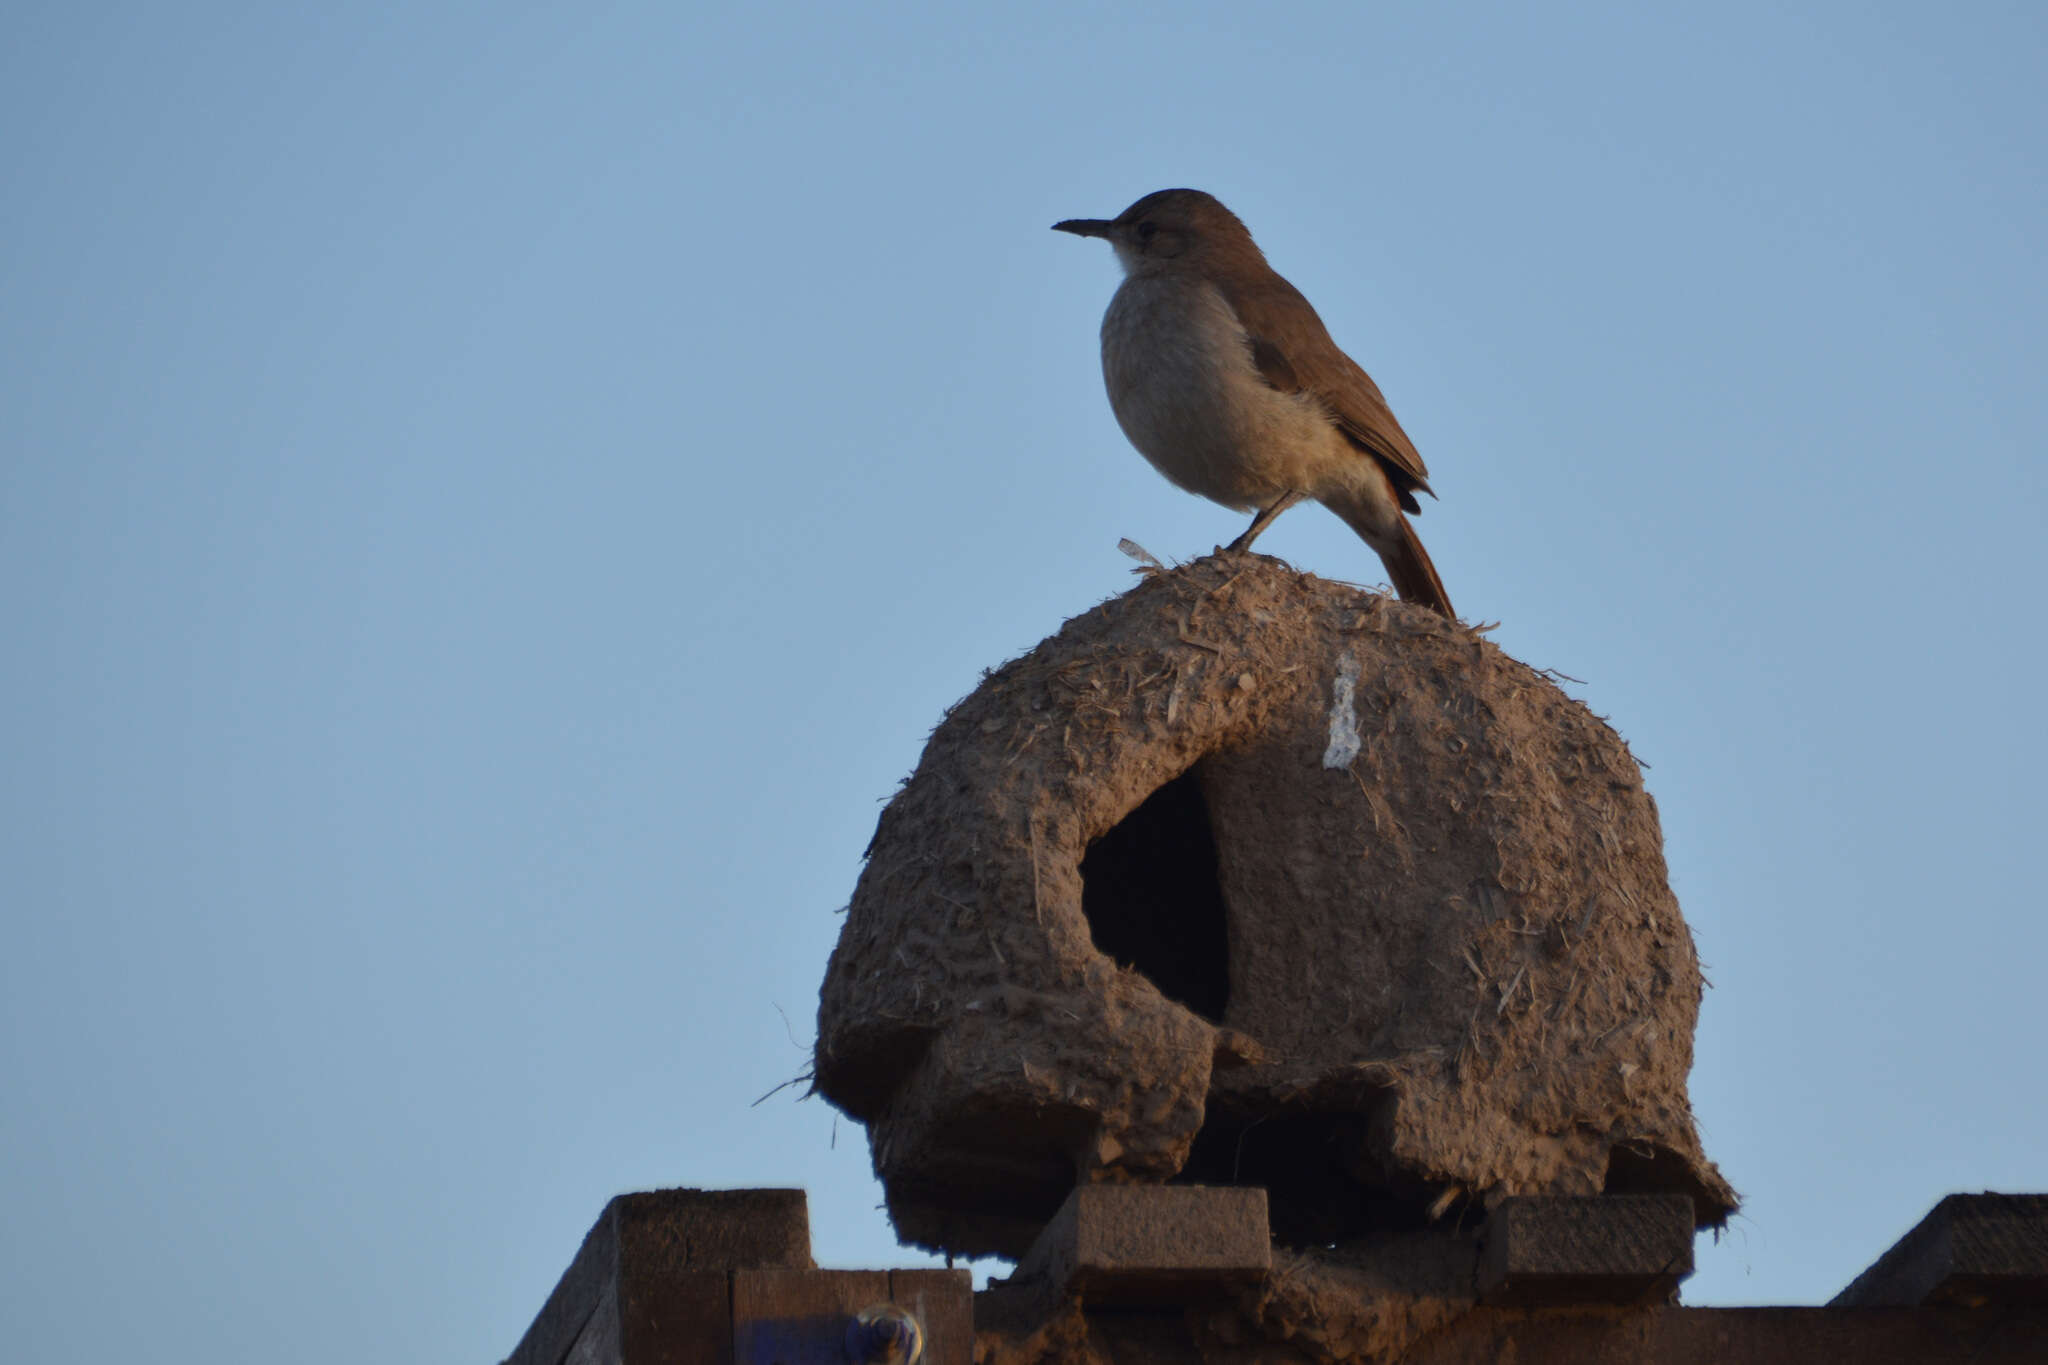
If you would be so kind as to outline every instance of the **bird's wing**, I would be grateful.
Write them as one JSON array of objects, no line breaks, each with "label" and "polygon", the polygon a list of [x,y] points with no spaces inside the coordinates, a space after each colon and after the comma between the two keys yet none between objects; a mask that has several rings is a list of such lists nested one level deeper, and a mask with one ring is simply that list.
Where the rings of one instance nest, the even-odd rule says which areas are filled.
[{"label": "bird's wing", "polygon": [[1322,402],[1341,431],[1353,444],[1385,465],[1405,503],[1413,510],[1410,488],[1430,492],[1425,464],[1371,377],[1336,346],[1310,303],[1283,278],[1269,272],[1266,280],[1255,282],[1233,280],[1221,286],[1226,299],[1250,338],[1254,362],[1269,385],[1282,392],[1309,392]]}]

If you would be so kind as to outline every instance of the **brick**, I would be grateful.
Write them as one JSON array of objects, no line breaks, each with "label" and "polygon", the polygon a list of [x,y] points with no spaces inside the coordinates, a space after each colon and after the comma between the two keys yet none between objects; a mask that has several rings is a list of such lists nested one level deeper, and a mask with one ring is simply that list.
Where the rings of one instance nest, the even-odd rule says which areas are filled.
[{"label": "brick", "polygon": [[1271,1271],[1271,1251],[1265,1190],[1257,1188],[1094,1184],[1076,1188],[1038,1237],[1013,1278],[1040,1284],[1054,1296],[1080,1296],[1088,1306],[1162,1306],[1211,1300],[1220,1291],[1260,1283]]},{"label": "brick", "polygon": [[1985,1193],[1947,1195],[1908,1233],[1830,1302],[1833,1308],[1901,1307],[1919,1305],[2048,1304],[2048,1196]]},{"label": "brick", "polygon": [[1692,1199],[1682,1194],[1661,1195],[1526,1196],[1507,1199],[1493,1211],[1484,1228],[1477,1286],[1482,1302],[1507,1305],[1617,1304],[1642,1305],[1668,1302],[1693,1267],[1694,1221]]}]

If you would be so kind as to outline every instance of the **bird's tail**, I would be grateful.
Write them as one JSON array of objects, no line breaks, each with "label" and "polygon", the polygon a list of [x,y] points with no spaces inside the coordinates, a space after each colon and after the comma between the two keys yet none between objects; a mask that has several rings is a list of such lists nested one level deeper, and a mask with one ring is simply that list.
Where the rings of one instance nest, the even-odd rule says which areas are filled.
[{"label": "bird's tail", "polygon": [[[1390,580],[1401,600],[1426,606],[1455,621],[1455,612],[1433,564],[1407,517],[1392,508],[1382,509],[1344,499],[1326,499],[1324,504],[1341,516],[1380,557]],[[1392,526],[1382,521],[1385,511],[1392,511]]]},{"label": "bird's tail", "polygon": [[1430,607],[1452,621],[1456,619],[1456,614],[1431,559],[1407,517],[1399,517],[1399,542],[1391,551],[1377,547],[1392,583],[1401,599]]}]

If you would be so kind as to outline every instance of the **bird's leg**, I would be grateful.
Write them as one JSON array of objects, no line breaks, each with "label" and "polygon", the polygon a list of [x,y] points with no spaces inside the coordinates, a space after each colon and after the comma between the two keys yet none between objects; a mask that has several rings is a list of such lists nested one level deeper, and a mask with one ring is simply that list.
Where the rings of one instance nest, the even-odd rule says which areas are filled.
[{"label": "bird's leg", "polygon": [[1225,548],[1230,552],[1248,551],[1256,537],[1279,515],[1304,497],[1304,493],[1298,490],[1288,490],[1272,503],[1259,511],[1250,525],[1240,536]]}]

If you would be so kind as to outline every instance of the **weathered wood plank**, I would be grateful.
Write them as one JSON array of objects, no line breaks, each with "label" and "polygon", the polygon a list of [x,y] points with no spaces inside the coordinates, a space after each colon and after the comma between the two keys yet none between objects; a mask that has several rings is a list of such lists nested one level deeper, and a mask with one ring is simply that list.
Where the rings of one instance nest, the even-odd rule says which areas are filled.
[{"label": "weathered wood plank", "polygon": [[925,1331],[924,1365],[971,1365],[974,1352],[974,1330],[972,1276],[966,1269],[904,1269],[889,1271],[891,1301],[917,1316]]},{"label": "weathered wood plank", "polygon": [[1422,1340],[1403,1357],[1403,1365],[1493,1365],[1510,1359],[1517,1365],[1813,1365],[1817,1362],[1852,1362],[1863,1365],[2032,1365],[2048,1358],[2048,1312],[2028,1308],[1993,1312],[1951,1308],[1845,1310],[1824,1308],[1686,1309],[1682,1308],[1514,1310],[1481,1307]]},{"label": "weathered wood plank", "polygon": [[1483,1231],[1477,1290],[1484,1303],[1527,1306],[1581,1304],[1648,1305],[1671,1301],[1679,1282],[1693,1270],[1694,1213],[1691,1198],[1681,1194],[1660,1195],[1528,1196],[1507,1199],[1492,1212]]},{"label": "weathered wood plank", "polygon": [[737,1365],[847,1365],[846,1334],[854,1315],[863,1309],[890,1301],[888,1271],[848,1271],[741,1269],[732,1273],[733,1362]]},{"label": "weathered wood plank", "polygon": [[2048,1303],[2048,1195],[1980,1193],[1947,1195],[1908,1233],[1830,1302],[1831,1307],[1900,1307],[1921,1304],[1977,1306],[1985,1304]]},{"label": "weathered wood plank", "polygon": [[1271,1271],[1271,1247],[1265,1191],[1260,1188],[1099,1184],[1075,1189],[1023,1259],[1013,1280],[1039,1284],[1055,1296],[1078,1294],[1089,1305],[1155,1306],[1207,1301],[1234,1287],[1260,1283]]},{"label": "weathered wood plank", "polygon": [[[696,1360],[697,1343],[680,1337],[672,1347],[656,1334],[686,1315],[713,1312],[729,1334],[726,1272],[739,1267],[811,1267],[806,1196],[801,1189],[717,1190],[676,1189],[621,1195],[608,1203],[506,1365],[561,1365],[580,1341],[613,1341],[621,1351],[658,1352],[649,1361]],[[716,1360],[729,1357],[729,1335],[719,1336]],[[591,1326],[603,1303],[615,1320]]]}]

